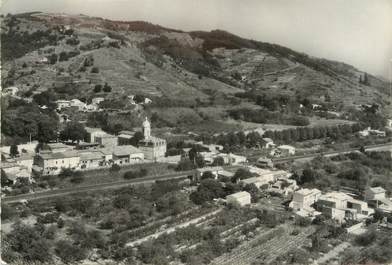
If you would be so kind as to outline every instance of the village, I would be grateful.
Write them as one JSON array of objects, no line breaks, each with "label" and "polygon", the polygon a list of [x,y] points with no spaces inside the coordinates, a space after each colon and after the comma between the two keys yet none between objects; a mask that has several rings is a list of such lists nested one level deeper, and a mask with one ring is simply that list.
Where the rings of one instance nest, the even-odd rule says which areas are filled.
[{"label": "village", "polygon": [[[322,58],[306,49],[296,51],[267,39],[245,39],[246,33],[242,28],[239,35],[222,30],[183,31],[180,24],[175,28],[143,21],[122,21],[126,16],[115,20],[80,14],[79,10],[69,14],[37,12],[0,15],[2,56],[1,75],[1,257],[0,264],[64,265],[69,264],[94,265],[320,265],[389,264],[392,260],[392,141],[391,82],[360,65],[353,67],[334,54],[336,61]],[[239,8],[229,13],[246,12],[236,24],[246,19],[251,10]],[[121,5],[106,5],[107,14]],[[127,6],[126,13],[140,9]],[[315,38],[313,46],[324,40]],[[265,31],[257,25],[257,31]]]}]

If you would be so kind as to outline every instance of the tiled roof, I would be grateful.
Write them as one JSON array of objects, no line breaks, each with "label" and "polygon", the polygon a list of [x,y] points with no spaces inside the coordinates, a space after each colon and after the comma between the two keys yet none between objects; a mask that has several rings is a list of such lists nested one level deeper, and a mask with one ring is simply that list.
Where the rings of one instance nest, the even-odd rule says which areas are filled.
[{"label": "tiled roof", "polygon": [[120,146],[115,146],[113,150],[113,155],[118,156],[126,156],[126,155],[142,153],[142,151],[135,147],[131,145],[122,145]]},{"label": "tiled roof", "polygon": [[75,151],[71,150],[69,151],[53,153],[45,153],[37,154],[42,157],[42,159],[48,160],[49,159],[60,159],[64,158],[79,157],[79,154]]}]

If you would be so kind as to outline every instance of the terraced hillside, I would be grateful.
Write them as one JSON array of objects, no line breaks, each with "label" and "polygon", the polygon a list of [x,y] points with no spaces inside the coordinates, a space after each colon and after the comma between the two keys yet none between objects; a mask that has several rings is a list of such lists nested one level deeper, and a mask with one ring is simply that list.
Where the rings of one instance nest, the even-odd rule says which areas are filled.
[{"label": "terraced hillside", "polygon": [[[373,101],[384,103],[382,99],[387,87],[383,81],[369,75],[369,85],[359,84],[359,77],[363,72],[345,64],[310,57],[277,45],[247,40],[223,31],[199,32],[183,32],[143,22],[132,22],[112,21],[80,15],[75,16],[59,14],[30,13],[3,18],[2,34],[3,70],[5,81],[22,87],[26,91],[33,86],[43,89],[51,87],[54,79],[70,75],[69,80],[74,83],[87,83],[91,86],[82,86],[78,93],[90,95],[93,82],[109,82],[117,93],[123,94],[143,92],[150,95],[174,97],[205,98],[215,91],[226,94],[234,93],[245,89],[254,88],[273,93],[304,94],[318,98],[328,93],[332,99],[338,101],[343,99],[346,103],[369,103]],[[49,66],[39,63],[43,58],[53,54],[73,51],[74,54]],[[94,65],[100,69],[94,76],[81,66],[87,57],[94,57]],[[24,71],[17,70],[25,63]],[[12,47],[15,40],[20,42]]]}]

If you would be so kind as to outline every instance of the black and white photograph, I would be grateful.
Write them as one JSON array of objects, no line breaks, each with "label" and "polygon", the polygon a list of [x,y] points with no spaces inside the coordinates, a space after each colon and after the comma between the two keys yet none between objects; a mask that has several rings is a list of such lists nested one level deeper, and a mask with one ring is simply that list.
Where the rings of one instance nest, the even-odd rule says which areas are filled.
[{"label": "black and white photograph", "polygon": [[11,265],[392,265],[392,0],[19,0],[0,0],[0,43],[1,117],[0,160],[1,180],[0,265]]}]

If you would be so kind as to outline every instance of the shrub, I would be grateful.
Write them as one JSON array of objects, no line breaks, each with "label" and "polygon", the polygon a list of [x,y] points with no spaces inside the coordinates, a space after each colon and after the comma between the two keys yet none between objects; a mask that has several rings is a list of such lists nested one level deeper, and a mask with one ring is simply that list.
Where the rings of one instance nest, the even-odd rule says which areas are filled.
[{"label": "shrub", "polygon": [[55,252],[60,258],[64,263],[72,263],[86,258],[86,251],[82,248],[74,244],[70,241],[66,240],[61,240],[56,243],[55,248]]},{"label": "shrub", "polygon": [[115,164],[113,164],[110,169],[111,170],[109,171],[116,172],[120,171],[121,167],[119,165]]},{"label": "shrub", "polygon": [[99,68],[97,67],[93,67],[92,66],[91,73],[99,73]]}]

